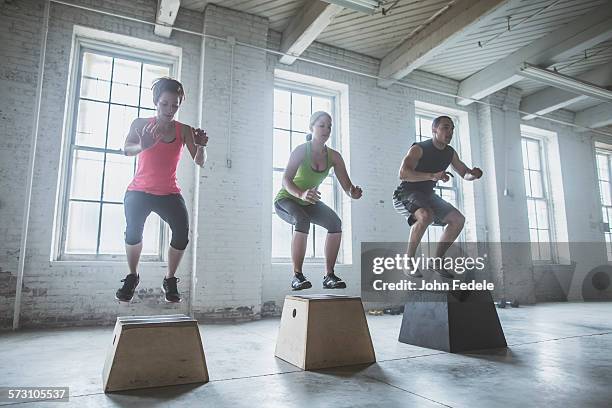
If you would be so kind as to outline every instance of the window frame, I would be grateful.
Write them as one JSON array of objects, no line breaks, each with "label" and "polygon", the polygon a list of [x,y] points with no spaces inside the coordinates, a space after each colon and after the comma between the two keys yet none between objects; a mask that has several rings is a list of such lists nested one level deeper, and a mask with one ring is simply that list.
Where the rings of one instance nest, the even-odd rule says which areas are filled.
[{"label": "window frame", "polygon": [[[521,156],[522,160],[521,164],[524,180],[524,175],[525,171],[534,172],[539,170],[525,169],[522,148],[523,139],[534,141],[538,143],[538,147],[543,197],[532,197],[527,195],[527,186],[525,186],[526,206],[530,200],[537,201],[544,201],[547,209],[547,215],[549,242],[548,240],[549,247],[550,259],[535,259],[532,251],[532,263],[536,265],[539,264],[556,264],[558,261],[558,255],[556,245],[552,245],[556,237],[555,222],[553,212],[554,208],[551,198],[550,173],[548,164],[547,149],[548,138],[544,136],[534,132],[521,128],[520,136],[521,140]],[[531,247],[535,244],[531,242],[531,229],[528,218],[528,227]],[[528,190],[532,191],[531,183]],[[536,244],[540,245],[542,244],[539,240]],[[542,230],[536,227],[535,230]],[[536,218],[537,216],[537,207],[536,209]]]},{"label": "window frame", "polygon": [[[601,147],[595,147],[595,161],[598,189],[600,196],[599,204],[602,209],[602,224],[607,224],[603,218],[603,209],[612,210],[612,151]],[[603,201],[603,196],[600,185],[602,180],[599,177],[600,170],[598,165],[597,156],[603,156],[606,158],[608,167],[608,178],[607,182],[609,187],[609,192],[611,199],[611,205],[605,205]],[[606,253],[608,262],[612,264],[612,220],[608,218],[608,230],[603,230],[604,237],[604,241],[606,244]],[[610,240],[606,239],[608,236]]]},{"label": "window frame", "polygon": [[[64,133],[60,166],[61,175],[58,184],[57,196],[51,257],[51,261],[79,261],[86,262],[109,261],[125,262],[126,258],[125,254],[78,254],[66,253],[66,242],[68,231],[68,217],[70,200],[70,190],[72,177],[74,156],[78,150],[94,152],[104,154],[103,174],[106,170],[106,154],[120,154],[121,150],[83,146],[76,145],[76,134],[82,75],[83,56],[88,53],[138,62],[142,64],[149,64],[168,67],[170,76],[175,77],[180,70],[180,55],[167,55],[126,44],[122,44],[86,36],[91,34],[100,35],[95,31],[82,29],[88,33],[79,35],[79,27],[75,27],[65,111]],[[165,248],[169,241],[169,228],[164,222],[160,222],[159,241],[159,247],[156,255],[142,255],[141,262],[166,262]],[[99,243],[101,230],[100,219],[102,213],[98,212],[97,246],[99,251]],[[99,200],[90,200],[101,205],[107,201],[101,199],[104,186],[101,186],[101,196]],[[118,105],[109,101],[107,106]],[[112,204],[120,204],[114,201],[108,202]],[[137,166],[137,158],[133,166]],[[129,107],[133,105],[124,105]]]},{"label": "window frame", "polygon": [[[274,78],[273,92],[279,90],[308,95],[318,97],[331,98],[332,100],[330,113],[333,119],[332,133],[328,142],[328,146],[337,151],[341,152],[339,146],[341,146],[339,127],[337,124],[337,118],[340,111],[340,93],[334,90],[281,78]],[[328,176],[332,182],[332,194],[334,202],[332,208],[341,219],[343,218],[342,201],[342,192],[338,185],[333,167]],[[316,228],[322,228],[311,223],[311,227],[308,238],[312,240],[312,247],[313,255],[311,256],[307,253],[304,258],[304,263],[311,264],[322,264],[325,260],[324,256],[316,256],[317,249],[316,244]],[[292,133],[292,129],[277,128],[273,119],[272,126],[272,183],[273,181],[275,172],[283,173],[286,167],[281,169],[274,166],[274,130],[279,129]],[[291,257],[278,257],[273,255],[274,245],[274,238],[272,235],[270,244],[271,252],[271,262],[281,264],[287,263],[291,262]],[[341,245],[338,255],[337,264],[344,264],[344,247]],[[270,223],[272,223],[272,217],[278,217],[273,209],[271,213]],[[291,225],[291,235],[293,236],[294,229]],[[273,191],[273,195],[276,195],[277,191]]]}]

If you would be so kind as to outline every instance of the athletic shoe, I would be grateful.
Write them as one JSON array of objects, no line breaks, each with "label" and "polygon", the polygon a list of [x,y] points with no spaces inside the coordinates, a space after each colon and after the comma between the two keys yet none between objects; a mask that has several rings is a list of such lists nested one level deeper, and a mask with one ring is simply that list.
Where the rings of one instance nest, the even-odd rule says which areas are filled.
[{"label": "athletic shoe", "polygon": [[115,296],[117,300],[124,302],[129,302],[132,300],[135,290],[139,283],[139,275],[132,274],[128,274],[125,279],[121,280],[123,284],[122,288],[118,289]]},{"label": "athletic shoe", "polygon": [[292,288],[294,291],[299,290],[307,289],[312,287],[312,285],[303,274],[304,273],[295,273],[291,283]]},{"label": "athletic shoe", "polygon": [[164,291],[165,295],[165,301],[171,303],[177,303],[181,302],[181,298],[178,292],[177,283],[181,280],[175,277],[169,278],[164,278],[162,286],[162,290]]},{"label": "athletic shoe", "polygon": [[342,279],[338,277],[333,273],[332,274],[326,275],[323,280],[323,288],[328,289],[341,289],[346,288],[346,284]]}]

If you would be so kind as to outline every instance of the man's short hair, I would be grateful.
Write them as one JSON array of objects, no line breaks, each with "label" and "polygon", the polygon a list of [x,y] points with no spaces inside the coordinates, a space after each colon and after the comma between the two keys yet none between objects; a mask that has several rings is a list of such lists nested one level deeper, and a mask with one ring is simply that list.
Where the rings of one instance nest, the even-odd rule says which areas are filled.
[{"label": "man's short hair", "polygon": [[450,122],[454,124],[453,120],[448,116],[443,115],[438,117],[433,120],[432,127],[437,128],[441,120],[445,118],[449,120]]}]

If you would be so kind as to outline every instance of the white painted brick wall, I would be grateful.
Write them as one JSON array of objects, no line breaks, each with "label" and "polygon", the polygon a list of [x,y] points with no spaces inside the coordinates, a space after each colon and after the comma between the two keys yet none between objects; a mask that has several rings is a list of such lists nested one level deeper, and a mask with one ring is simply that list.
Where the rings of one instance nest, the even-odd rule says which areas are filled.
[{"label": "white painted brick wall", "polygon": [[12,317],[18,261],[25,190],[18,187],[25,184],[26,169],[29,158],[30,137],[32,130],[33,109],[36,89],[37,67],[39,58],[40,30],[42,20],[43,4],[34,1],[4,4],[0,8],[0,86],[2,94],[0,102],[0,327],[10,326]]},{"label": "white painted brick wall", "polygon": [[481,143],[481,154],[484,159],[483,178],[486,194],[486,212],[482,215],[487,219],[485,240],[491,243],[488,254],[491,267],[490,273],[495,284],[495,295],[518,300],[523,304],[536,302],[530,251],[527,245],[500,245],[494,243],[529,243],[527,208],[522,165],[520,118],[517,109],[520,98],[517,88],[510,88],[485,98],[485,102],[502,108],[491,107],[483,105],[479,106],[479,119]]},{"label": "white painted brick wall", "polygon": [[[263,256],[262,230],[264,221],[261,213],[263,180],[266,175],[262,160],[266,135],[272,134],[270,126],[272,91],[267,81],[265,52],[236,45],[234,52],[234,68],[231,67],[231,48],[225,41],[206,38],[204,56],[204,122],[210,136],[209,161],[201,183],[199,209],[200,215],[198,255],[197,294],[194,309],[197,314],[207,316],[219,308],[245,306],[259,312],[261,301],[261,291]],[[263,47],[267,44],[268,20],[209,4],[204,13],[204,30],[206,34],[222,37],[233,36],[237,41]],[[228,142],[231,136],[231,169],[226,166]],[[233,71],[233,90],[230,98],[230,79]]]}]

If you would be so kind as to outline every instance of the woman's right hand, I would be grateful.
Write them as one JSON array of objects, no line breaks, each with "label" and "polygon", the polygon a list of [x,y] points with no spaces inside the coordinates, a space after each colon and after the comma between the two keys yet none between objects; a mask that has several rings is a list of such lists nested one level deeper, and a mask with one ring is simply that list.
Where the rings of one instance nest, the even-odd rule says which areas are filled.
[{"label": "woman's right hand", "polygon": [[146,124],[142,130],[136,130],[136,133],[139,138],[139,142],[141,150],[145,150],[153,146],[159,141],[160,137],[158,130],[158,126],[156,121],[154,121]]},{"label": "woman's right hand", "polygon": [[304,191],[301,193],[299,198],[303,200],[312,204],[314,204],[320,200],[321,196],[320,192],[315,189],[317,188],[312,188],[314,189],[309,189]]}]

